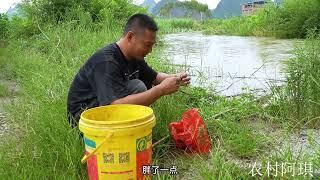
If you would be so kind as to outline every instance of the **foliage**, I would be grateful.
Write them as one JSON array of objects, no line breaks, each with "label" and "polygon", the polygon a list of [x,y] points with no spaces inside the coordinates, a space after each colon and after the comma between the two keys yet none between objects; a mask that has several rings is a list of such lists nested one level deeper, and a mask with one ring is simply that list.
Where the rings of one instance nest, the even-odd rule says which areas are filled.
[{"label": "foliage", "polygon": [[171,11],[176,8],[184,8],[187,10],[187,14],[184,16],[187,17],[192,18],[192,14],[195,10],[195,12],[203,13],[203,15],[207,17],[211,17],[211,12],[208,8],[208,5],[199,3],[195,0],[190,0],[192,1],[187,1],[179,2],[181,1],[175,2],[171,2],[162,7],[160,11],[160,15],[163,16],[168,17]]},{"label": "foliage", "polygon": [[7,39],[7,38],[9,34],[9,20],[6,14],[1,14],[0,12],[0,42],[2,39],[2,41],[6,39]]},{"label": "foliage", "polygon": [[185,32],[196,31],[202,28],[201,26],[201,22],[196,20],[191,19],[177,18],[168,19],[162,18],[157,18],[156,20],[158,24],[159,28],[159,32],[162,34],[165,34],[177,32]]},{"label": "foliage", "polygon": [[242,35],[269,36],[273,36],[283,38],[301,38],[306,37],[308,30],[312,29],[316,29],[317,32],[319,32],[320,26],[320,0],[308,0],[304,1],[296,0],[285,0],[281,6],[271,3],[269,3],[261,9],[257,11],[251,16],[233,17],[228,19],[222,20],[208,20],[207,24],[204,28],[206,33],[211,34],[223,34]]},{"label": "foliage", "polygon": [[28,15],[33,19],[38,20],[42,22],[58,22],[70,20],[79,20],[76,15],[80,11],[88,16],[92,22],[102,22],[106,20],[111,20],[124,21],[128,17],[134,13],[138,11],[143,11],[143,9],[131,4],[126,0],[78,0],[63,1],[61,0],[31,0],[25,3],[26,7],[25,8]]}]

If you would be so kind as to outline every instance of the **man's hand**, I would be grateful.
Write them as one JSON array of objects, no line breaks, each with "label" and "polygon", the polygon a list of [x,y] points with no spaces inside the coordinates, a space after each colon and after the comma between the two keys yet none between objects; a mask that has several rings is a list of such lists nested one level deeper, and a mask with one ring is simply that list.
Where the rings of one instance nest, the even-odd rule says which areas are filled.
[{"label": "man's hand", "polygon": [[165,73],[158,73],[158,75],[157,76],[154,84],[157,85],[161,84],[165,79],[174,77],[178,77],[180,80],[180,85],[184,86],[188,86],[186,85],[190,84],[190,78],[191,80],[190,75],[189,77],[187,73],[179,73],[170,75]]},{"label": "man's hand", "polygon": [[179,74],[175,74],[175,76],[180,78],[180,85],[185,86],[189,85],[190,83],[190,78],[191,80],[190,75],[189,77],[187,73],[177,73]]},{"label": "man's hand", "polygon": [[[165,78],[161,83],[146,91],[141,93],[129,95],[123,98],[118,99],[112,102],[111,104],[136,104],[148,106],[154,102],[159,98],[162,96],[171,94],[177,91],[178,91],[179,88],[181,84],[188,84],[190,77],[189,79],[184,75],[180,75],[182,76],[173,76]],[[184,81],[184,82],[181,81],[185,80]]]},{"label": "man's hand", "polygon": [[177,91],[178,91],[179,88],[181,83],[181,78],[179,77],[173,76],[175,77],[169,77],[164,80],[158,85],[161,90],[163,95],[168,95],[173,93]]}]

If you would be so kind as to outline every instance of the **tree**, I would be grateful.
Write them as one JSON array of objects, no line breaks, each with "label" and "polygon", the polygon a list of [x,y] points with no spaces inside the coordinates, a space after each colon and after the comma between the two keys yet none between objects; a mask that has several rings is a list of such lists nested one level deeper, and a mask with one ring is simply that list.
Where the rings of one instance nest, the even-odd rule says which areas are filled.
[{"label": "tree", "polygon": [[8,38],[9,26],[9,20],[7,15],[5,14],[1,14],[0,12],[0,40],[6,40]]}]

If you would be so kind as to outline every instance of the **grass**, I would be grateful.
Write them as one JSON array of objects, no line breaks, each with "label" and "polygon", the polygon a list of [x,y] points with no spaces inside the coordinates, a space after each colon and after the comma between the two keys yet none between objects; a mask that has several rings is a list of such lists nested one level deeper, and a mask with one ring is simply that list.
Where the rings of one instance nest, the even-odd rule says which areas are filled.
[{"label": "grass", "polygon": [[288,98],[292,103],[290,105],[291,108],[295,109],[295,114],[292,115],[296,116],[300,120],[304,119],[304,124],[308,124],[312,126],[319,125],[318,123],[320,114],[319,110],[320,106],[320,100],[319,102],[320,94],[319,92],[320,88],[320,78],[319,74],[320,60],[320,40],[319,36],[313,34],[312,37],[307,40],[304,45],[300,47],[296,50],[295,57],[287,61],[288,84],[287,88],[288,94],[287,92]]},{"label": "grass", "polygon": [[[296,58],[289,60],[287,73],[289,82],[286,86],[278,88],[274,87],[271,95],[259,99],[255,99],[249,96],[231,99],[210,96],[206,92],[189,89],[191,96],[184,93],[179,93],[175,96],[165,98],[159,101],[154,107],[156,112],[161,112],[158,116],[158,125],[155,130],[155,138],[161,139],[167,132],[167,124],[174,119],[179,119],[179,115],[185,108],[194,107],[199,108],[205,121],[214,144],[213,153],[206,159],[198,157],[186,157],[186,154],[174,148],[174,144],[169,140],[154,149],[155,163],[166,164],[177,164],[182,173],[181,178],[189,179],[217,179],[221,178],[232,179],[254,179],[260,176],[251,177],[250,172],[254,161],[261,162],[263,173],[260,178],[291,179],[293,174],[288,173],[276,176],[272,172],[270,176],[266,173],[267,164],[284,163],[296,163],[301,162],[312,163],[314,171],[319,171],[319,144],[312,147],[317,153],[313,156],[309,154],[297,156],[290,145],[293,140],[281,138],[287,134],[291,135],[293,130],[298,132],[300,128],[319,128],[317,116],[318,110],[316,97],[319,91],[317,67],[319,59],[318,53],[319,39],[313,37],[299,50],[300,46],[295,50]],[[181,20],[181,25],[174,23],[179,27],[173,28],[173,22],[178,20],[168,20],[161,22],[165,26],[163,31],[167,33],[184,31],[184,27],[190,26],[189,29],[202,31],[208,34],[248,35],[284,37],[303,37],[305,32],[296,32],[297,28],[289,29],[283,26],[277,27],[273,25],[280,19],[266,18],[264,11],[247,18],[242,17],[225,20],[211,20],[203,22],[187,23]],[[303,106],[303,112],[304,118],[300,119],[295,112],[299,112],[296,106]],[[243,167],[234,161],[242,163],[246,161],[251,162],[251,167]],[[269,12],[274,18],[280,15],[270,7]],[[303,179],[307,177],[295,175],[295,179]],[[297,73],[307,80],[301,81],[301,76],[296,77]],[[294,98],[297,93],[306,95]],[[279,147],[279,143],[285,143],[285,147]],[[262,125],[257,127],[253,125],[257,122]],[[185,100],[185,96],[189,101]]]},{"label": "grass", "polygon": [[[43,34],[28,39],[28,42],[32,42],[28,48],[24,47],[19,41],[14,42],[7,47],[12,53],[7,57],[10,61],[7,66],[15,72],[16,78],[22,87],[22,91],[19,97],[19,102],[8,107],[8,111],[12,117],[12,123],[20,127],[19,138],[8,143],[1,151],[1,176],[5,178],[14,177],[18,174],[20,178],[24,179],[45,177],[50,178],[77,179],[86,177],[86,172],[85,167],[79,163],[84,149],[77,132],[70,129],[66,117],[66,103],[67,91],[74,74],[86,58],[95,51],[97,47],[101,47],[106,42],[111,42],[115,40],[114,34],[108,29],[96,33],[79,29],[75,29],[67,24],[60,26],[53,30],[52,28],[42,28]],[[7,150],[10,147],[15,147],[18,143],[20,148]],[[107,38],[104,34],[108,34]],[[9,154],[5,152],[13,152]],[[4,167],[11,167],[10,169]]]},{"label": "grass", "polygon": [[5,97],[9,95],[10,93],[10,92],[7,86],[3,84],[0,84],[0,98],[3,97]]},{"label": "grass", "polygon": [[[40,34],[19,40],[12,40],[0,57],[0,68],[6,69],[5,77],[15,78],[21,85],[21,93],[19,93],[19,101],[7,107],[11,117],[9,121],[19,127],[16,136],[3,144],[0,149],[0,175],[5,179],[16,177],[20,179],[33,179],[45,177],[49,179],[86,179],[86,167],[80,163],[84,148],[77,130],[71,130],[66,119],[66,100],[68,88],[75,73],[83,63],[97,48],[101,47],[106,43],[114,42],[120,35],[120,26],[106,26],[98,31],[86,28],[69,23],[63,23],[56,26],[40,26]],[[153,164],[167,166],[177,165],[178,177],[186,179],[251,179],[250,171],[252,167],[245,166],[245,162],[261,162],[265,170],[267,162],[312,162],[315,169],[319,170],[320,147],[314,142],[315,156],[306,155],[295,157],[293,151],[289,145],[281,150],[276,150],[277,144],[276,140],[286,133],[291,133],[293,127],[297,128],[296,124],[302,120],[291,111],[303,100],[317,102],[319,92],[318,85],[318,64],[319,40],[312,37],[301,51],[297,50],[297,56],[288,67],[288,72],[293,83],[284,88],[274,89],[273,94],[257,99],[250,95],[245,95],[229,99],[211,94],[200,88],[184,88],[174,95],[163,97],[152,106],[157,117],[157,124],[153,131],[153,140],[157,141],[168,135],[168,124],[173,121],[180,120],[182,112],[190,108],[198,108],[207,126],[213,145],[211,153],[207,156],[190,155],[181,150],[176,149],[170,137],[158,145],[153,150]],[[188,29],[196,30],[205,25],[211,26],[210,22],[199,23],[188,20],[159,20],[161,34],[184,31]],[[157,70],[170,73],[174,70],[163,65],[168,60],[161,55],[164,48],[160,43],[148,58],[148,63]],[[305,103],[301,112],[308,112],[306,117],[317,116],[317,107],[312,103]],[[299,91],[307,92],[303,99],[299,98],[287,98],[297,94],[304,94]],[[169,175],[159,175],[154,179],[174,179]],[[285,131],[274,137],[272,131],[280,129]],[[296,77],[296,72],[305,76],[306,82]],[[313,119],[312,128],[318,127],[316,119]],[[284,143],[290,144],[290,139],[285,139]],[[261,178],[268,178],[265,173]],[[288,173],[284,178],[291,178]],[[307,84],[294,85],[299,82]],[[263,131],[265,127],[270,131]]]},{"label": "grass", "polygon": [[7,62],[6,62],[4,57],[6,56],[6,52],[7,53],[5,48],[0,46],[0,67],[1,71],[0,78],[0,98],[5,97],[10,95],[10,92],[8,86],[1,81],[7,78],[5,77],[9,77],[8,69],[7,71],[6,68]]},{"label": "grass", "polygon": [[157,18],[156,20],[160,28],[159,32],[162,34],[176,33],[179,32],[186,32],[199,30],[201,26],[200,22],[195,20],[190,19],[178,18],[169,19]]},{"label": "grass", "polygon": [[[312,36],[303,46],[298,45],[294,52],[297,56],[293,59],[288,60],[286,73],[288,74],[288,84],[282,87],[272,87],[272,94],[261,98],[257,99],[249,95],[242,96],[238,98],[229,99],[210,95],[203,90],[191,89],[187,89],[188,94],[180,92],[174,96],[161,99],[154,107],[156,112],[161,112],[158,118],[158,127],[155,128],[156,138],[163,137],[167,132],[167,124],[172,121],[172,116],[176,119],[181,118],[175,114],[181,114],[185,108],[196,107],[200,109],[207,126],[215,147],[212,149],[213,153],[208,158],[204,159],[197,157],[190,157],[186,158],[186,154],[174,148],[174,144],[169,140],[154,149],[155,157],[155,163],[163,164],[168,166],[174,164],[179,166],[183,174],[178,178],[187,178],[209,179],[212,177],[218,178],[235,179],[250,179],[261,178],[290,179],[293,174],[287,173],[275,175],[272,171],[268,176],[267,171],[268,163],[272,165],[289,163],[311,163],[315,172],[319,172],[319,144],[315,143],[311,148],[317,152],[313,155],[303,152],[298,156],[291,145],[297,143],[289,138],[281,138],[285,136],[291,137],[293,131],[300,131],[301,128],[308,128],[315,129],[319,128],[317,115],[312,115],[318,113],[317,95],[319,91],[318,65],[319,57],[319,41],[318,37]],[[263,174],[252,176],[250,174],[254,162],[261,163]],[[308,113],[302,113],[304,118],[301,119],[296,112],[298,112],[297,106],[303,106],[303,111]],[[247,161],[251,162],[249,167],[242,167],[241,164]],[[302,179],[307,178],[303,175],[299,175],[295,174],[295,179]],[[224,164],[223,168],[216,168],[214,165]],[[306,94],[295,99],[295,94]],[[300,74],[299,78],[296,78],[295,74]],[[295,167],[298,172],[300,167]],[[254,126],[257,122],[260,126]],[[279,146],[279,144],[285,144],[285,146]],[[298,87],[295,83],[300,83]],[[185,100],[184,96],[190,100]],[[174,115],[169,115],[171,111]],[[307,80],[301,80],[302,77]],[[308,173],[307,176],[311,177]]]}]

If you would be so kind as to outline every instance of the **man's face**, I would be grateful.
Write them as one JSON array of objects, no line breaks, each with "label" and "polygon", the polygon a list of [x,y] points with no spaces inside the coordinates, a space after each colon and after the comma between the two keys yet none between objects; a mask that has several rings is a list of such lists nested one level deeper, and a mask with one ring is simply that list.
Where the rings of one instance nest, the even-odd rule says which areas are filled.
[{"label": "man's face", "polygon": [[143,60],[146,55],[152,52],[153,45],[156,43],[156,32],[151,31],[146,29],[146,30],[136,33],[134,33],[134,35],[130,44],[130,49],[132,57],[138,60]]}]

